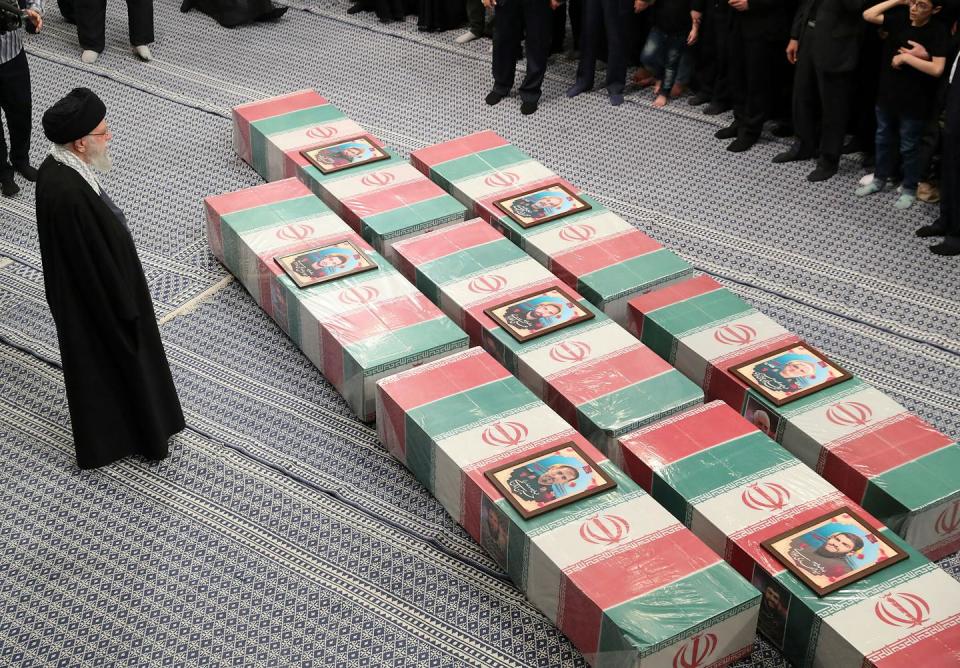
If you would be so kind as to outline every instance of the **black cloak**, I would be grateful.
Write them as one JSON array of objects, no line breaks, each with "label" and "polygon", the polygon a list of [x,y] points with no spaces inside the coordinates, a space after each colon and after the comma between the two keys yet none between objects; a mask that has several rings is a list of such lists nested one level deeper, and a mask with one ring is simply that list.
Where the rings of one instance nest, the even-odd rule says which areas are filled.
[{"label": "black cloak", "polygon": [[184,419],[163,349],[147,284],[132,238],[125,225],[76,170],[48,157],[40,167],[36,190],[36,212],[46,295],[57,329],[78,465],[82,468],[96,468],[135,453],[151,459],[163,459],[168,453],[168,437],[184,428]]}]

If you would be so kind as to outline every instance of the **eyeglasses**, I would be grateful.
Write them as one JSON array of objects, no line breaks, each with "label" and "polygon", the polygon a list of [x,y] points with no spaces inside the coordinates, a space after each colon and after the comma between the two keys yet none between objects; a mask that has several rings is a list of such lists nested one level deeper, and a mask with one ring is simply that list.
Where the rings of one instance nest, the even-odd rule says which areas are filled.
[{"label": "eyeglasses", "polygon": [[97,133],[88,133],[87,137],[88,136],[100,136],[111,135],[112,137],[112,132],[108,129],[103,132]]}]

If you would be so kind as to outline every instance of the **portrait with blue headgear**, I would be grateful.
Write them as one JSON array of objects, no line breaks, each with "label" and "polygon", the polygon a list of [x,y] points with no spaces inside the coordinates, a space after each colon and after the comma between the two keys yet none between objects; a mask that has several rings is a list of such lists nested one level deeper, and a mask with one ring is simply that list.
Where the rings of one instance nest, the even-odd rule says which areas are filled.
[{"label": "portrait with blue headgear", "polygon": [[325,173],[384,159],[390,157],[367,137],[360,137],[347,141],[340,142],[335,144],[307,149],[301,152],[311,163]]},{"label": "portrait with blue headgear", "polygon": [[732,368],[733,372],[778,405],[850,378],[850,374],[824,356],[804,343],[796,343],[787,348],[767,353],[760,357]]},{"label": "portrait with blue headgear", "polygon": [[496,202],[497,206],[522,226],[527,227],[559,218],[591,208],[589,204],[560,183],[556,183],[531,192],[515,195]]}]

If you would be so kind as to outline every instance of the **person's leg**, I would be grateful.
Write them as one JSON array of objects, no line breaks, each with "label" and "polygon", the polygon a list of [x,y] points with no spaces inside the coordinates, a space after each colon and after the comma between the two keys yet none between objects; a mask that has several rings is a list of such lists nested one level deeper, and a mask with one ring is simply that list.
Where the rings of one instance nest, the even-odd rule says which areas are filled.
[{"label": "person's leg", "polygon": [[105,47],[105,24],[106,0],[80,0],[76,2],[75,15],[79,45],[85,50],[101,53]]},{"label": "person's leg", "polygon": [[715,31],[716,8],[713,1],[708,0],[703,6],[702,17],[698,41],[691,49],[694,64],[691,84],[695,91],[695,95],[688,101],[691,106],[697,106],[708,103],[713,98],[713,89],[717,74],[716,36]]},{"label": "person's leg", "polygon": [[728,88],[733,109],[734,121],[730,126],[716,133],[717,137],[723,139],[737,136],[739,127],[748,120],[747,109],[747,95],[748,85],[747,81],[746,46],[740,27],[740,22],[736,16],[731,16],[727,42],[728,52]]},{"label": "person's leg", "polygon": [[817,83],[817,77],[813,62],[813,55],[808,41],[804,40],[800,47],[796,65],[792,103],[793,122],[797,140],[791,149],[779,154],[774,158],[774,162],[779,163],[810,159],[818,142],[818,136],[821,104]]},{"label": "person's leg", "polygon": [[599,42],[599,34],[602,28],[603,10],[597,0],[583,3],[581,20],[582,30],[580,41],[580,53],[575,84],[566,92],[569,98],[592,89],[594,85],[597,49]]},{"label": "person's leg", "polygon": [[729,10],[718,6],[715,10],[715,15],[713,21],[713,27],[715,46],[716,71],[712,89],[712,97],[708,105],[703,112],[708,115],[716,115],[730,109],[732,102],[732,95],[730,89],[730,25]]},{"label": "person's leg", "polygon": [[490,104],[492,96],[499,96],[496,101],[508,95],[513,87],[516,70],[516,64],[523,32],[521,0],[503,0],[497,4],[493,33],[492,71],[494,82],[491,94],[487,100]]},{"label": "person's leg", "polygon": [[[8,146],[5,135],[2,115],[0,115],[0,180],[3,184],[3,193],[6,197],[20,191],[13,181],[14,170],[9,160]],[[9,61],[0,65],[0,110],[9,117],[9,110],[10,104],[9,97],[12,91],[12,84],[9,64],[13,61]]]},{"label": "person's leg", "polygon": [[127,0],[129,32],[129,38],[135,54],[143,60],[148,61],[152,60],[152,55],[148,47],[154,40],[154,27],[153,4],[152,0]]},{"label": "person's leg", "polygon": [[895,148],[897,133],[897,119],[896,115],[878,106],[876,107],[875,166],[874,177],[872,181],[858,188],[855,192],[859,197],[875,193],[883,189],[887,182],[893,175],[895,167],[896,155]]},{"label": "person's leg", "polygon": [[9,75],[5,77],[0,85],[4,89],[3,100],[3,110],[5,114],[10,138],[9,161],[11,167],[25,176],[28,180],[35,181],[36,173],[29,165],[29,157],[32,123],[32,105],[30,72],[25,52],[21,51],[16,57],[4,64],[9,70]]},{"label": "person's leg", "polygon": [[75,5],[74,0],[58,0],[57,4],[61,15],[67,23],[75,24]]},{"label": "person's leg", "polygon": [[527,72],[518,90],[523,104],[520,110],[524,113],[533,113],[536,109],[542,90],[542,84],[546,71],[551,44],[551,28],[554,12],[549,3],[541,0],[523,0],[522,14],[526,32],[525,45]]},{"label": "person's leg", "polygon": [[626,79],[626,51],[627,29],[629,15],[632,11],[632,3],[628,0],[601,0],[603,8],[607,39],[607,73],[605,86],[615,104],[622,102]]},{"label": "person's leg", "polygon": [[481,0],[466,0],[466,8],[468,19],[468,31],[476,37],[482,37],[486,31],[486,9]]},{"label": "person's leg", "polygon": [[916,201],[916,192],[920,177],[920,148],[926,126],[926,121],[922,119],[911,119],[899,117],[899,145],[903,171],[903,176],[901,194],[895,205],[898,209],[906,209]]},{"label": "person's leg", "polygon": [[676,81],[685,44],[685,36],[676,34],[666,35],[664,42],[664,65],[662,82],[660,92],[655,101],[654,106],[662,107],[667,103],[671,89]]},{"label": "person's leg", "polygon": [[662,81],[664,74],[664,63],[665,35],[658,29],[654,27],[649,32],[640,57],[640,61],[642,68],[659,81]]},{"label": "person's leg", "polygon": [[829,73],[817,71],[817,81],[821,104],[820,111],[822,118],[819,148],[820,152],[818,166],[836,171],[842,151],[846,129],[849,125],[853,91],[856,85],[855,74],[851,72],[847,73]]},{"label": "person's leg", "polygon": [[769,56],[766,39],[745,39],[742,46],[743,60],[743,78],[745,82],[739,107],[735,107],[737,127],[737,139],[726,148],[733,152],[741,152],[750,149],[760,137],[765,119],[770,107],[769,103],[772,83],[770,73],[773,64],[768,61]]},{"label": "person's leg", "polygon": [[583,33],[583,25],[582,21],[584,0],[567,0],[568,12],[573,42],[573,50],[578,52],[581,48],[581,37]]},{"label": "person's leg", "polygon": [[550,35],[548,56],[551,54],[560,54],[564,52],[564,45],[566,37],[567,13],[561,8],[551,12],[551,35]]}]

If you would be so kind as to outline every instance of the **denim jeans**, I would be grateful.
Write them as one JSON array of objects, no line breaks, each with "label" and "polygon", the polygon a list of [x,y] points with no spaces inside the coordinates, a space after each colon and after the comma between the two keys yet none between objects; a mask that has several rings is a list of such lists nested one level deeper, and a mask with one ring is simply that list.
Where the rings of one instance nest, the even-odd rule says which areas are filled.
[{"label": "denim jeans", "polygon": [[921,163],[920,158],[920,147],[927,124],[926,120],[907,118],[896,112],[876,106],[877,127],[876,134],[876,157],[875,178],[886,180],[894,176],[897,156],[896,145],[899,141],[899,149],[903,172],[902,188],[904,193],[915,195],[920,176]]},{"label": "denim jeans", "polygon": [[686,46],[687,35],[680,33],[667,34],[654,27],[650,31],[641,56],[641,65],[662,82],[661,89],[662,94],[669,95],[670,90],[676,82],[681,60]]}]

